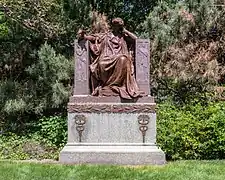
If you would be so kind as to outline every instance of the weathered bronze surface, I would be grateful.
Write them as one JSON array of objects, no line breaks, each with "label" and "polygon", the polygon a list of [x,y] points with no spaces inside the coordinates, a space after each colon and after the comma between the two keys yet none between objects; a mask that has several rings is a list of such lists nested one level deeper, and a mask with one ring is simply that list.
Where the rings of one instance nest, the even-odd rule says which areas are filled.
[{"label": "weathered bronze surface", "polygon": [[[100,33],[88,35],[83,31],[79,31],[80,40],[84,39],[89,41],[90,57],[91,86],[92,87],[91,91],[93,96],[119,96],[124,99],[131,99],[144,96],[146,93],[140,90],[135,79],[134,62],[135,41],[137,38],[134,34],[125,29],[123,20],[120,18],[115,18],[112,22],[112,30],[106,30]],[[86,79],[85,74],[80,74],[81,78]],[[147,73],[145,78],[149,78],[148,73],[150,72],[145,72]],[[149,65],[141,63],[142,67]],[[146,57],[144,52],[143,56]]]},{"label": "weathered bronze surface", "polygon": [[88,103],[69,103],[68,106],[68,112],[71,113],[155,113],[156,109],[156,105],[155,103],[149,104],[151,103],[142,103],[138,104],[128,103]]},{"label": "weathered bronze surface", "polygon": [[73,103],[155,103],[154,98],[155,97],[150,96],[146,96],[139,98],[134,98],[130,100],[131,99],[121,99],[118,95],[117,97],[115,96],[94,96],[88,95],[90,96],[71,96],[70,98],[70,102]]}]

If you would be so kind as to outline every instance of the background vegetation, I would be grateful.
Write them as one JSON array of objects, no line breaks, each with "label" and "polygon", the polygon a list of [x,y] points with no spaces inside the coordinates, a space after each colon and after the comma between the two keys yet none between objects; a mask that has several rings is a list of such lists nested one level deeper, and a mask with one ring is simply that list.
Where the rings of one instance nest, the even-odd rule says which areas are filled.
[{"label": "background vegetation", "polygon": [[155,97],[159,105],[158,132],[158,142],[167,154],[169,159],[207,159],[224,158],[225,133],[223,128],[225,121],[223,102],[224,96],[225,34],[225,22],[224,18],[225,12],[223,1],[209,0],[194,1],[190,0],[141,0],[137,3],[133,0],[114,0],[104,1],[96,0],[92,1],[86,0],[40,0],[36,1],[24,0],[0,0],[0,141],[3,146],[0,147],[0,158],[22,159],[37,158],[56,158],[59,150],[65,142],[66,136],[66,104],[72,92],[73,80],[73,43],[79,27],[90,31],[93,11],[106,14],[109,22],[114,17],[119,16],[125,20],[127,29],[133,31],[141,37],[150,38],[151,42],[151,83],[152,93]]}]

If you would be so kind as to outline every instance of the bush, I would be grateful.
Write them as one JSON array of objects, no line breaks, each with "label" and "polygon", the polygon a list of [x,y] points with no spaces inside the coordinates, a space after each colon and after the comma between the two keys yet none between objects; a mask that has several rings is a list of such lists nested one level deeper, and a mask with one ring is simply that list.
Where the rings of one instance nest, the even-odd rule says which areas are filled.
[{"label": "bush", "polygon": [[197,105],[189,105],[182,107],[177,107],[168,102],[163,104],[159,105],[158,118],[158,125],[157,138],[159,146],[164,150],[168,157],[168,159],[174,160],[181,159],[225,159],[225,103],[223,102],[211,103],[207,105],[195,104]]},{"label": "bush", "polygon": [[44,142],[42,137],[37,135],[33,135],[29,137],[27,136],[21,136],[11,133],[10,133],[6,135],[0,135],[0,145],[1,143],[0,150],[0,159],[20,160],[33,159],[56,159],[58,158],[59,150],[57,147],[52,144],[48,143],[48,144]]},{"label": "bush", "polygon": [[27,129],[32,129],[36,132],[28,131],[23,135],[19,135],[12,133],[5,133],[0,136],[0,159],[24,160],[27,159],[58,159],[59,152],[65,144],[67,139],[67,127],[66,118],[61,116],[52,116],[48,117],[44,117],[39,120],[38,124],[33,125]]},{"label": "bush", "polygon": [[[158,106],[157,119],[157,140],[158,144],[166,154],[168,160],[197,159],[225,159],[225,102],[213,102],[202,104],[198,103],[198,104],[182,106],[177,106],[168,101]],[[44,117],[40,119],[37,127],[37,131],[34,133],[30,133],[25,136],[20,136],[10,133],[4,135],[0,135],[0,159],[57,159],[61,148],[65,145],[67,137],[67,133],[66,118],[61,116],[53,116],[49,117]]]},{"label": "bush", "polygon": [[66,143],[67,137],[67,123],[66,118],[58,116],[52,116],[50,117],[43,117],[43,118],[39,120],[40,134],[46,142],[47,141],[48,141],[58,147],[62,147]]}]

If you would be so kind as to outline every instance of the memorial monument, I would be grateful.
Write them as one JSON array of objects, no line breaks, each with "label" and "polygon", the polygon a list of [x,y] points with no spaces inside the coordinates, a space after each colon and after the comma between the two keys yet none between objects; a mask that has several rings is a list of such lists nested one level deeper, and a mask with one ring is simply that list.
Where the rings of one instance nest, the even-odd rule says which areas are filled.
[{"label": "memorial monument", "polygon": [[68,104],[68,142],[61,152],[59,161],[63,163],[80,163],[113,164],[137,165],[152,164],[165,164],[165,155],[161,149],[156,145],[156,105],[153,97],[150,96],[149,69],[150,65],[149,59],[150,59],[149,53],[150,51],[149,40],[145,39],[138,39],[135,35],[124,28],[124,21],[120,18],[116,18],[112,20],[112,28],[108,30],[107,26],[103,26],[98,32],[88,35],[82,30],[78,31],[79,36],[75,43],[74,51],[75,57],[75,78],[73,95]]}]

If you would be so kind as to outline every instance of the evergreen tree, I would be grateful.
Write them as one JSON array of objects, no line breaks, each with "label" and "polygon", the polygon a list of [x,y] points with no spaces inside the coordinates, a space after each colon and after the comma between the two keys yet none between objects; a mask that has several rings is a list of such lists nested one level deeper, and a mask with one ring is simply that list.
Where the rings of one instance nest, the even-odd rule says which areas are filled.
[{"label": "evergreen tree", "polygon": [[173,94],[175,99],[185,103],[189,100],[193,100],[195,96],[205,96],[204,92],[211,91],[215,85],[217,85],[223,77],[224,71],[224,66],[222,62],[221,57],[224,51],[221,47],[224,47],[224,42],[223,37],[225,24],[223,19],[224,13],[224,9],[218,9],[212,0],[195,1],[189,0],[179,1],[174,4],[167,2],[161,2],[150,14],[145,23],[146,27],[149,31],[151,42],[151,63],[153,90],[157,95],[159,97],[167,96],[169,94]]}]

